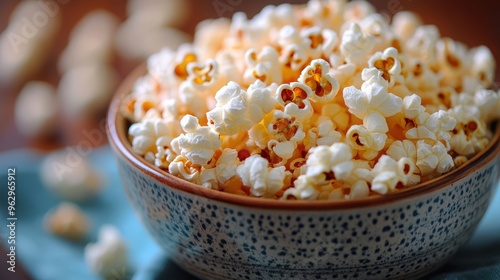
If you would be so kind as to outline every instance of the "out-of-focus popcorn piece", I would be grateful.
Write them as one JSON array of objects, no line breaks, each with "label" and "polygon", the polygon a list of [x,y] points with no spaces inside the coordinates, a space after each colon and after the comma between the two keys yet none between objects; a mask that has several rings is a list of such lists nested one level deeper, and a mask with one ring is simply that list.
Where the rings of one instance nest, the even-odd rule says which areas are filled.
[{"label": "out-of-focus popcorn piece", "polygon": [[96,195],[100,191],[102,184],[101,174],[94,170],[84,157],[79,154],[75,148],[69,147],[64,150],[59,151],[49,154],[43,161],[40,170],[40,177],[45,187],[62,198],[67,200],[79,202],[88,200]]},{"label": "out-of-focus popcorn piece", "polygon": [[131,17],[124,22],[119,28],[116,34],[115,41],[115,46],[120,55],[126,58],[138,60],[141,59],[145,59],[164,48],[176,49],[181,45],[189,41],[190,39],[189,35],[182,31],[171,27],[144,28],[141,22],[141,18]]},{"label": "out-of-focus popcorn piece", "polygon": [[96,63],[94,64],[88,64],[73,68],[64,74],[59,83],[57,95],[61,99],[62,110],[67,116],[74,117],[91,116],[99,113],[105,110],[117,84],[117,75],[114,69],[105,64]]},{"label": "out-of-focus popcorn piece", "polygon": [[286,171],[284,166],[276,167],[269,167],[269,162],[259,155],[253,155],[247,158],[246,158],[242,165],[238,166],[236,171],[239,177],[242,181],[244,185],[250,187],[250,191],[254,196],[261,197],[273,197],[278,191],[282,189],[285,183],[285,179],[288,172]]},{"label": "out-of-focus popcorn piece", "polygon": [[128,266],[127,249],[124,241],[115,227],[111,225],[103,225],[99,231],[98,241],[95,243],[91,243],[87,244],[84,250],[84,257],[85,261],[91,270],[92,272],[105,278],[114,277],[123,271],[127,270]]},{"label": "out-of-focus popcorn piece", "polygon": [[282,83],[282,77],[281,68],[279,62],[279,55],[277,51],[272,47],[266,46],[258,54],[255,49],[251,49],[246,52],[245,56],[245,60],[248,67],[245,71],[244,76],[245,83],[252,84],[255,80],[259,80],[267,84],[276,83]]},{"label": "out-of-focus popcorn piece", "polygon": [[412,12],[408,11],[400,11],[395,14],[392,18],[391,28],[400,41],[403,42],[407,41],[411,37],[415,31],[422,23],[420,17],[416,14]]},{"label": "out-of-focus popcorn piece", "polygon": [[229,31],[230,23],[229,19],[225,18],[221,18],[217,19],[208,19],[201,22],[197,24],[195,33],[193,41],[193,44],[199,46],[205,46],[199,49],[200,59],[205,60],[211,58],[215,58],[219,50],[221,50],[223,46],[224,39]]},{"label": "out-of-focus popcorn piece", "polygon": [[344,21],[347,22],[358,22],[366,17],[371,14],[375,12],[375,10],[374,6],[367,1],[357,0],[353,0],[355,1],[350,1],[345,5],[344,14]]},{"label": "out-of-focus popcorn piece", "polygon": [[64,73],[75,67],[94,62],[108,62],[111,60],[113,48],[113,38],[119,23],[119,19],[114,15],[104,10],[97,10],[89,13],[82,18],[72,30],[69,39],[69,43],[59,57],[58,66],[59,73]]},{"label": "out-of-focus popcorn piece", "polygon": [[30,137],[42,137],[51,135],[55,131],[56,127],[58,109],[55,88],[50,84],[43,82],[34,81],[26,84],[22,89],[16,101],[14,110],[15,118],[15,123],[19,131],[24,135]]},{"label": "out-of-focus popcorn piece", "polygon": [[495,59],[492,54],[489,48],[485,46],[480,46],[470,50],[471,62],[471,66],[469,72],[473,77],[477,78],[482,86],[486,88],[490,87],[494,81],[494,76],[496,64]]},{"label": "out-of-focus popcorn piece", "polygon": [[435,66],[437,63],[437,58],[436,45],[440,37],[439,31],[436,26],[430,25],[423,25],[416,28],[413,34],[404,44],[404,49],[407,55],[420,59],[426,63],[430,66]]},{"label": "out-of-focus popcorn piece", "polygon": [[46,60],[53,39],[59,29],[61,19],[59,6],[56,2],[42,1],[28,1],[26,0],[19,3],[12,13],[7,27],[0,36],[0,83],[15,85],[21,83],[38,71]]},{"label": "out-of-focus popcorn piece", "polygon": [[127,13],[129,17],[140,15],[145,19],[142,26],[147,27],[179,26],[185,22],[188,18],[190,11],[186,1],[178,0],[127,0]]},{"label": "out-of-focus popcorn piece", "polygon": [[373,38],[369,35],[365,35],[358,24],[352,22],[347,30],[343,33],[341,42],[340,47],[340,52],[344,58],[346,62],[355,64],[359,67],[366,65],[367,57],[375,46],[375,42]]},{"label": "out-of-focus popcorn piece", "polygon": [[45,215],[44,222],[45,228],[52,234],[74,241],[82,240],[88,232],[90,228],[90,222],[86,216],[76,204],[64,202],[61,203],[55,208],[50,211]]},{"label": "out-of-focus popcorn piece", "polygon": [[435,48],[437,52],[437,58],[440,65],[441,71],[440,71],[443,75],[443,80],[449,85],[453,87],[457,87],[462,86],[463,77],[470,65],[468,57],[467,50],[465,45],[459,42],[453,40],[449,38],[443,38],[437,41]]}]

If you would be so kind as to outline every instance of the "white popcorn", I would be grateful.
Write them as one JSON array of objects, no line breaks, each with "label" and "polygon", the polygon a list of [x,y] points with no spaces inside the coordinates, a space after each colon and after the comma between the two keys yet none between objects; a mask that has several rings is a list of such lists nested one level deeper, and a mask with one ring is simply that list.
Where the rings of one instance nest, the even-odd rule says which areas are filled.
[{"label": "white popcorn", "polygon": [[[280,48],[281,46],[280,64],[288,68],[292,71],[301,72],[303,65],[308,62],[309,56],[310,48],[308,44],[303,39],[300,35],[296,28],[288,25],[282,28],[279,32],[279,36],[278,41]],[[286,80],[286,75],[283,79]]]},{"label": "white popcorn", "polygon": [[200,126],[197,118],[191,115],[185,115],[181,120],[181,126],[185,133],[180,135],[171,141],[172,149],[176,154],[184,156],[191,162],[202,166],[207,164],[212,158],[214,154],[214,151],[220,148],[222,142],[219,138],[219,135],[213,131],[209,126]]},{"label": "white popcorn", "polygon": [[334,125],[335,128],[345,132],[348,129],[350,121],[350,116],[347,109],[339,104],[335,103],[331,103],[324,105],[321,109],[321,115],[329,117],[332,121]]},{"label": "white popcorn", "polygon": [[139,15],[143,15],[144,20],[141,26],[146,27],[152,27],[175,26],[184,22],[188,19],[190,8],[185,1],[179,0],[128,0],[126,8],[128,16],[133,17]]},{"label": "white popcorn", "polygon": [[443,78],[450,86],[455,87],[461,86],[462,84],[463,75],[465,74],[465,70],[469,68],[470,64],[468,55],[466,47],[464,44],[454,41],[448,38],[439,39],[436,45],[437,58],[441,68],[441,73],[443,74]]},{"label": "white popcorn", "polygon": [[321,29],[321,28],[317,26],[313,26],[301,30],[301,37],[308,42],[309,46],[308,50],[309,52],[309,57],[313,58],[322,57],[330,57],[338,46],[339,40],[338,36],[336,32],[328,28]]},{"label": "white popcorn", "polygon": [[316,187],[318,186],[316,182],[313,182],[307,179],[310,179],[305,175],[300,175],[294,182],[294,187],[287,189],[284,193],[282,197],[283,200],[289,199],[292,197],[302,200],[316,200],[319,196],[319,192]]},{"label": "white popcorn", "polygon": [[438,110],[440,111],[430,114],[424,112],[420,113],[414,120],[414,123],[416,126],[406,131],[405,136],[409,139],[422,139],[441,140],[445,142],[448,150],[449,148],[449,141],[451,137],[450,131],[454,129],[457,122],[455,118],[452,118],[448,112],[442,110]]},{"label": "white popcorn", "polygon": [[394,38],[392,31],[389,26],[387,19],[381,14],[373,13],[368,15],[359,22],[360,27],[364,34],[371,35],[375,42],[374,51],[379,51],[383,50],[389,46]]},{"label": "white popcorn", "polygon": [[197,166],[186,157],[182,155],[178,155],[174,160],[169,163],[168,168],[168,172],[173,175],[193,183],[199,182],[200,172],[200,165]]},{"label": "white popcorn", "polygon": [[269,46],[265,46],[259,53],[254,49],[249,49],[245,54],[245,61],[248,66],[243,76],[246,84],[250,84],[258,80],[262,81],[266,84],[277,83],[282,83],[282,77],[281,68],[279,62],[279,55],[277,51],[273,48]]},{"label": "white popcorn", "polygon": [[377,112],[373,112],[363,119],[363,125],[352,125],[346,133],[346,139],[353,149],[358,150],[363,152],[362,157],[367,160],[373,160],[385,146],[388,137],[386,133],[389,131],[387,124],[383,116]]},{"label": "white popcorn", "polygon": [[[174,71],[174,65],[179,62],[176,61],[177,54],[172,50],[168,48],[163,48],[162,50],[150,56],[147,60],[147,64],[148,74],[156,81],[167,88],[176,84],[177,78]],[[189,57],[189,61],[196,61],[197,59],[196,54],[190,53]]]},{"label": "white popcorn", "polygon": [[[489,134],[487,132],[487,128],[485,122],[480,117],[481,112],[476,107],[460,105],[449,110],[450,114],[458,121],[456,127],[453,131],[450,141],[451,149],[459,155],[462,155],[470,158],[473,155],[484,149],[488,143]],[[499,110],[496,107],[495,110]]]},{"label": "white popcorn", "polygon": [[311,117],[314,111],[310,102],[309,97],[313,95],[312,90],[306,85],[302,83],[297,82],[293,82],[290,84],[283,84],[278,87],[276,91],[276,99],[279,104],[284,107],[285,114],[292,116],[299,120],[305,120]]},{"label": "white popcorn", "polygon": [[374,173],[371,188],[371,190],[380,194],[384,194],[395,191],[396,187],[400,184],[406,185],[408,180],[415,171],[415,166],[412,160],[404,157],[400,158],[397,162],[391,157],[386,155],[382,155],[377,162],[372,171]]},{"label": "white popcorn", "polygon": [[[337,95],[339,88],[339,83],[332,76],[328,74],[330,67],[329,63],[322,59],[315,59],[306,67],[302,71],[300,76],[298,80],[301,83],[307,85],[311,90],[311,94],[307,96],[314,102],[327,102],[333,99]],[[280,94],[281,99],[283,98]]]},{"label": "white popcorn", "polygon": [[15,123],[18,130],[24,135],[30,137],[43,137],[51,135],[55,131],[56,127],[58,108],[55,93],[55,88],[50,84],[43,82],[37,82],[33,81],[28,83],[22,88],[16,101],[14,109]]},{"label": "white popcorn", "polygon": [[283,188],[286,176],[288,176],[284,166],[276,167],[269,167],[269,162],[259,155],[253,155],[245,159],[244,163],[237,167],[237,174],[242,181],[244,185],[250,187],[251,194],[258,197],[273,197],[277,192]]},{"label": "white popcorn", "polygon": [[361,198],[368,197],[370,192],[370,189],[367,182],[365,181],[360,180],[353,184],[350,189],[350,194],[345,198],[350,199],[357,199]]},{"label": "white popcorn", "polygon": [[416,164],[422,176],[426,176],[435,174],[439,175],[444,173],[450,170],[454,167],[454,162],[452,158],[448,153],[446,148],[441,142],[437,142],[432,146],[426,143],[422,140],[417,141],[417,160]]},{"label": "white popcorn", "polygon": [[203,60],[216,57],[218,53],[223,47],[223,42],[229,31],[230,23],[229,19],[225,18],[220,18],[216,19],[207,19],[202,21],[196,25],[196,29],[193,41],[194,46],[203,46],[198,49],[200,57]]},{"label": "white popcorn", "polygon": [[57,94],[61,100],[63,113],[71,117],[76,117],[92,115],[99,113],[106,108],[117,84],[118,76],[114,69],[107,65],[98,63],[96,64],[91,63],[71,69],[63,75],[59,83]]},{"label": "white popcorn", "polygon": [[359,0],[355,0],[353,1],[349,1],[345,6],[344,14],[344,18],[345,22],[358,22],[360,21],[369,15],[375,12],[375,9],[372,4],[371,4],[367,1]]},{"label": "white popcorn", "polygon": [[474,103],[477,107],[482,119],[487,123],[499,118],[500,118],[500,110],[497,109],[500,108],[500,91],[495,92],[494,90],[481,89],[475,92],[474,97]]},{"label": "white popcorn", "polygon": [[413,35],[415,31],[422,23],[420,17],[416,14],[412,12],[408,11],[400,11],[395,14],[392,18],[391,28],[397,37],[402,41],[406,41]]},{"label": "white popcorn", "polygon": [[61,202],[58,206],[47,213],[44,218],[44,225],[47,230],[48,231],[53,234],[73,241],[81,240],[88,233],[90,226],[90,222],[86,216],[76,204],[65,202]]},{"label": "white popcorn", "polygon": [[470,75],[478,79],[483,87],[487,88],[491,86],[494,80],[495,66],[495,60],[489,48],[485,46],[480,46],[470,50],[471,62],[471,66],[469,70]]},{"label": "white popcorn", "polygon": [[389,47],[382,52],[378,52],[371,56],[368,62],[369,66],[377,68],[378,70],[382,72],[382,76],[389,84],[389,86],[393,86],[396,81],[402,77],[400,77],[401,71],[401,66],[400,62],[398,58],[398,52],[394,47]]},{"label": "white popcorn", "polygon": [[297,146],[297,142],[303,141],[305,134],[303,130],[302,123],[291,116],[284,113],[282,111],[276,110],[273,115],[273,119],[268,127],[270,134],[274,136],[274,139],[270,140],[267,145],[269,149],[274,151],[278,156],[285,160],[290,159],[293,155],[293,153]]},{"label": "white popcorn", "polygon": [[414,34],[405,42],[404,47],[405,52],[406,51],[407,55],[418,58],[430,66],[433,66],[437,64],[437,60],[436,45],[440,37],[440,33],[436,26],[430,25],[424,25],[416,28]]},{"label": "white popcorn", "polygon": [[49,56],[53,41],[60,27],[61,19],[60,7],[57,3],[45,1],[26,1],[18,1],[18,4],[12,12],[7,27],[0,35],[0,84],[9,84],[13,86],[20,85],[40,70],[43,66]]},{"label": "white popcorn", "polygon": [[[161,119],[157,118],[158,119],[147,119],[143,121],[136,123],[132,124],[129,129],[129,135],[133,137],[132,142],[132,148],[134,152],[141,155],[145,155],[149,152],[156,152],[156,147],[159,140],[163,137],[167,137],[172,138],[179,134],[179,129],[175,125],[168,123]],[[163,146],[165,142],[163,142]]]},{"label": "white popcorn", "polygon": [[349,112],[361,119],[365,118],[371,111],[376,112],[385,117],[389,117],[400,112],[402,108],[402,99],[399,97],[387,92],[384,87],[376,83],[374,83],[365,87],[363,91],[359,90],[352,86],[344,88],[343,95],[345,103],[349,109]]},{"label": "white popcorn", "polygon": [[40,169],[40,175],[42,183],[46,188],[62,198],[67,200],[79,202],[88,200],[96,195],[100,191],[102,184],[102,179],[100,174],[90,166],[86,159],[76,152],[76,149],[69,147],[63,150],[52,153],[45,158],[42,163]]},{"label": "white popcorn", "polygon": [[185,81],[180,84],[179,88],[178,97],[179,102],[175,103],[180,106],[181,111],[195,116],[200,119],[204,118],[208,107],[207,100],[204,95],[203,91],[198,90],[199,85],[197,86],[193,83],[189,81]]},{"label": "white popcorn", "polygon": [[309,151],[309,156],[307,160],[307,166],[306,176],[315,182],[319,182],[330,179],[328,178],[339,180],[348,180],[354,168],[354,165],[352,161],[353,154],[349,146],[344,143],[335,143],[330,146],[319,146],[314,148]]},{"label": "white popcorn", "polygon": [[304,146],[306,150],[308,150],[313,147],[322,145],[329,146],[336,142],[340,141],[342,137],[342,134],[334,129],[334,125],[332,121],[326,116],[321,116],[316,120],[316,125],[308,130],[304,139]]},{"label": "white popcorn", "polygon": [[424,97],[428,97],[435,98],[437,94],[436,91],[438,90],[439,84],[441,77],[432,71],[427,64],[419,60],[411,60],[407,62],[409,68],[406,74],[405,83],[408,89],[414,92],[419,92]]},{"label": "white popcorn", "polygon": [[340,48],[340,52],[346,61],[346,62],[355,64],[358,67],[364,66],[367,60],[366,59],[373,49],[375,45],[375,42],[372,36],[363,34],[363,33],[359,25],[355,23],[352,23],[347,30],[343,33]]},{"label": "white popcorn", "polygon": [[238,154],[237,150],[225,148],[215,163],[215,167],[211,168],[206,168],[202,169],[200,175],[198,184],[208,188],[214,189],[218,189],[219,186],[223,185],[231,179],[235,177],[237,173],[236,172],[237,166],[241,164],[238,158]]},{"label": "white popcorn", "polygon": [[113,38],[119,22],[119,19],[114,15],[104,10],[96,10],[85,15],[76,25],[70,33],[69,43],[61,54],[58,61],[58,67],[59,73],[64,73],[75,67],[81,66],[93,62],[110,62],[113,49]]},{"label": "white popcorn", "polygon": [[330,28],[334,30],[339,30],[343,20],[344,7],[347,1],[343,0],[311,0],[307,2],[307,4],[303,16],[307,17],[307,20],[314,22],[317,26]]},{"label": "white popcorn", "polygon": [[222,87],[215,95],[216,102],[216,107],[206,114],[210,125],[216,132],[222,135],[234,135],[241,131],[249,130],[253,124],[249,117],[249,109],[248,111],[249,104],[248,95],[236,82],[229,82],[226,86]]},{"label": "white popcorn", "polygon": [[94,273],[106,278],[113,277],[119,272],[126,271],[128,266],[127,251],[126,245],[116,228],[111,225],[103,225],[99,231],[98,241],[95,243],[90,243],[85,246],[84,253],[84,257],[85,261],[92,271]]}]

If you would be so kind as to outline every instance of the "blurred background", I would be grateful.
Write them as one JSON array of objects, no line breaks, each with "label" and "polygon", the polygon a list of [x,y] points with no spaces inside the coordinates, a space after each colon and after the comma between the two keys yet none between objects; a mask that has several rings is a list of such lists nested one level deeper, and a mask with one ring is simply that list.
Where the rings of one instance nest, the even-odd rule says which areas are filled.
[{"label": "blurred background", "polygon": [[[128,73],[143,62],[151,54],[166,46],[175,48],[183,42],[191,40],[197,23],[208,18],[231,17],[234,12],[244,11],[250,18],[267,5],[285,3],[305,3],[305,1],[195,0],[37,0],[30,1],[0,0],[0,153],[22,148],[31,148],[43,153],[79,143],[86,135],[81,132],[99,128],[105,118],[107,104],[115,89]],[[387,0],[371,0],[372,4],[380,11],[384,11],[390,15],[399,10],[409,10],[418,13],[425,24],[434,24],[439,28],[441,35],[453,38],[471,47],[482,45],[488,46],[500,64],[500,2],[492,0],[475,1]],[[0,279],[33,279],[28,273],[5,274],[3,267],[0,271]],[[28,120],[33,116],[41,116],[46,129],[41,131]],[[30,98],[32,91],[43,90],[51,94]],[[37,107],[41,102],[51,108],[48,112],[37,112]],[[96,146],[105,146],[108,142],[103,138],[91,143]],[[500,82],[500,68],[497,66],[495,82]],[[3,250],[0,254],[0,263],[5,262]]]}]

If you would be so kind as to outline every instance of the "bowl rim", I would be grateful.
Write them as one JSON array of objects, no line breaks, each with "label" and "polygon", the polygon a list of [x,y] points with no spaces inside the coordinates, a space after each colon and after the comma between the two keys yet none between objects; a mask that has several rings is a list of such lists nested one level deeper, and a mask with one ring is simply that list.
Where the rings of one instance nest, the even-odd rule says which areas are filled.
[{"label": "bowl rim", "polygon": [[149,163],[142,157],[135,154],[128,139],[126,131],[126,119],[121,113],[120,108],[123,100],[130,92],[137,79],[147,73],[146,63],[142,63],[129,74],[120,85],[113,96],[108,110],[106,131],[110,145],[115,152],[115,156],[119,155],[144,174],[162,183],[161,187],[169,187],[209,199],[240,206],[269,209],[296,210],[343,210],[381,205],[400,201],[422,195],[428,194],[451,185],[486,165],[496,158],[500,159],[500,121],[498,121],[492,138],[486,149],[477,154],[463,165],[443,175],[422,183],[401,190],[397,192],[384,195],[376,195],[353,200],[323,201],[281,200],[242,196],[211,189],[204,188],[196,184],[184,180],[168,173]]}]

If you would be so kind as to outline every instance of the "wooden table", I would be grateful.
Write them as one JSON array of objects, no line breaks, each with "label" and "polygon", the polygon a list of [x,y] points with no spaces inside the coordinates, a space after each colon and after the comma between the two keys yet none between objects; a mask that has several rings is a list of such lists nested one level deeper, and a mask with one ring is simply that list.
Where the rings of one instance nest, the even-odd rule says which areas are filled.
[{"label": "wooden table", "polygon": [[[499,65],[500,53],[500,2],[492,0],[459,2],[455,1],[407,0],[373,0],[372,3],[380,10],[392,11],[402,9],[415,11],[420,14],[425,23],[438,25],[441,35],[461,41],[471,47],[482,44],[487,46],[491,49]],[[96,127],[99,120],[106,116],[98,116],[94,119],[81,122],[66,122],[61,119],[59,135],[50,139],[32,141],[22,136],[15,129],[13,118],[13,104],[21,86],[4,85],[0,85],[0,152],[16,148],[23,148],[28,147],[45,150],[50,150],[77,143],[82,137],[81,130]],[[114,13],[122,20],[126,17],[125,5],[123,0],[71,0],[66,4],[61,6],[60,12],[63,20],[62,28],[55,41],[43,70],[32,77],[33,80],[42,80],[57,85],[59,78],[56,69],[56,63],[58,56],[68,42],[68,35],[75,24],[88,12],[95,9],[105,9]],[[188,21],[178,28],[192,34],[196,23],[206,18],[214,18],[218,16],[218,12],[214,7],[217,1],[228,3],[228,0],[189,0],[192,9]],[[231,3],[240,3],[231,10],[226,11],[222,16],[230,16],[232,12],[244,11],[251,16],[258,12],[266,3],[275,4],[287,1],[234,1]],[[14,274],[7,271],[5,265],[6,252],[0,245],[0,279],[30,279],[29,275],[24,273],[17,262],[19,272]],[[9,15],[18,2],[17,0],[1,0],[0,5],[0,31],[4,30],[7,24]],[[118,58],[115,62],[116,68],[122,78],[141,62]],[[500,66],[496,72],[496,82],[500,81]],[[302,3],[306,1],[288,1],[294,3]],[[37,275],[32,275],[35,280]]]}]

